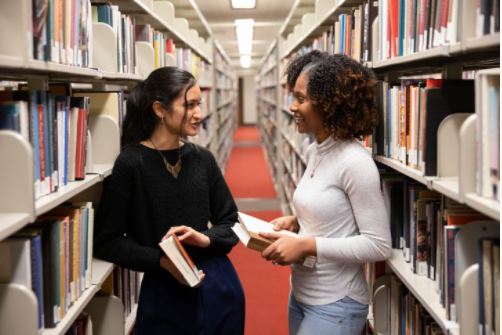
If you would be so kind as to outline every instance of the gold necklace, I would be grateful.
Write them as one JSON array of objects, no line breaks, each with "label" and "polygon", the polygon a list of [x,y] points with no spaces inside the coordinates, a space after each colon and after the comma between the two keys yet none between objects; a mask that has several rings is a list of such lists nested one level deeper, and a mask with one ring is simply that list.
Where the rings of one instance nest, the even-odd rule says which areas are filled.
[{"label": "gold necklace", "polygon": [[161,157],[165,165],[167,171],[168,171],[176,180],[181,170],[181,151],[179,147],[178,150],[178,159],[175,165],[170,164],[165,157],[153,142],[150,138],[149,140],[153,146],[157,151]]}]

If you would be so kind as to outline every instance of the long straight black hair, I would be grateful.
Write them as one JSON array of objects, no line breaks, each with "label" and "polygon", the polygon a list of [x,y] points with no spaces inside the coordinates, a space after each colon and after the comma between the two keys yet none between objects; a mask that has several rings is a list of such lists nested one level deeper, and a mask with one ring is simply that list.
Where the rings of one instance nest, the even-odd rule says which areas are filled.
[{"label": "long straight black hair", "polygon": [[[171,112],[173,101],[183,93],[185,101],[185,114],[183,120],[187,117],[187,91],[196,85],[196,81],[193,75],[186,71],[176,67],[163,67],[153,71],[146,79],[130,91],[127,101],[127,110],[123,125],[121,140],[121,148],[123,149],[128,145],[140,142],[150,138],[156,126],[160,120],[152,109],[153,102],[157,101],[161,103],[165,109]],[[180,136],[182,135],[180,128]]]}]

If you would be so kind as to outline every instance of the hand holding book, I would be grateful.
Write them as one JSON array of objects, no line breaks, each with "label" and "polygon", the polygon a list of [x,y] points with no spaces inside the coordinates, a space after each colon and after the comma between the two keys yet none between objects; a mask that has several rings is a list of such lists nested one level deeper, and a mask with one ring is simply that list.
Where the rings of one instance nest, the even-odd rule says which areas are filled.
[{"label": "hand holding book", "polygon": [[[181,227],[172,227],[159,244],[166,256],[162,256],[160,262],[161,267],[162,267],[168,271],[182,284],[192,287],[198,287],[201,283],[205,276],[204,271],[199,270],[183,246],[180,240],[182,238],[184,239],[185,243],[202,247],[207,247],[210,242],[208,237],[196,231],[189,227],[181,226]],[[175,234],[181,233],[180,238]]]},{"label": "hand holding book", "polygon": [[267,233],[260,233],[260,236],[270,240],[276,240],[262,252],[262,257],[279,265],[289,265],[295,263],[303,263],[307,257],[316,255],[316,243],[314,237],[294,237],[282,234],[280,233],[271,232]]},{"label": "hand holding book", "polygon": [[[315,246],[315,239],[311,237],[302,237],[297,234],[298,228],[296,217],[282,217],[273,221],[272,224],[240,212],[238,214],[239,222],[235,224],[232,228],[235,233],[243,244],[248,248],[261,252],[263,256],[269,260],[273,260],[278,264],[284,265],[294,263],[298,263],[308,267],[313,267],[315,263],[315,257],[316,253]],[[303,257],[292,249],[299,247]],[[263,253],[267,250],[267,254]]]},{"label": "hand holding book", "polygon": [[163,240],[168,237],[172,235],[176,235],[178,237],[179,241],[185,243],[185,244],[203,248],[208,247],[210,243],[209,237],[197,231],[190,227],[184,226],[171,227],[165,236],[164,236]]},{"label": "hand holding book", "polygon": [[299,225],[296,216],[284,216],[275,219],[270,222],[274,227],[273,226],[274,231],[278,231],[285,230],[290,231],[296,233],[298,233],[299,229]]},{"label": "hand holding book", "polygon": [[[190,286],[188,282],[187,282],[182,274],[170,259],[170,258],[166,256],[162,256],[160,260],[160,264],[162,268],[166,270],[180,283],[184,285]],[[193,287],[199,287],[203,280],[204,280],[205,276],[204,272],[200,269],[198,272],[200,283]]]}]

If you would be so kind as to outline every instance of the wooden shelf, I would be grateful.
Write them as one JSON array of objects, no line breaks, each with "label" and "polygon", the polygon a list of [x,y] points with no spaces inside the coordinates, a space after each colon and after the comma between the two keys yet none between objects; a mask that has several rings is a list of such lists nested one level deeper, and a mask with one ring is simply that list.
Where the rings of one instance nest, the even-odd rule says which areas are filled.
[{"label": "wooden shelf", "polygon": [[130,314],[127,317],[125,321],[125,335],[129,335],[135,324],[136,320],[138,304],[135,304],[132,309]]},{"label": "wooden shelf", "polygon": [[337,5],[333,6],[321,19],[315,21],[315,25],[309,27],[307,31],[296,41],[294,45],[285,51],[281,58],[284,58],[288,56],[294,51],[304,45],[308,41],[321,35],[326,28],[326,26],[335,23],[335,15],[340,12],[341,8],[354,6],[362,3],[362,0],[340,0]]},{"label": "wooden shelf", "polygon": [[99,175],[101,179],[103,179],[111,175],[113,168],[113,164],[94,164],[94,169],[93,174],[97,174]]},{"label": "wooden shelf", "polygon": [[271,105],[275,106],[277,105],[276,102],[265,97],[260,97],[261,100]]},{"label": "wooden shelf", "polygon": [[288,144],[292,147],[293,150],[305,165],[307,164],[307,162],[305,158],[301,153],[300,151],[289,137],[282,128],[279,128],[282,135],[286,140]]},{"label": "wooden shelf", "polygon": [[403,283],[435,320],[442,329],[447,333],[451,330],[459,328],[457,323],[446,319],[446,312],[440,303],[440,297],[436,290],[436,283],[425,276],[420,276],[412,272],[409,263],[405,262],[402,250],[393,249],[391,256],[386,262],[392,270],[399,278]]},{"label": "wooden shelf", "polygon": [[467,51],[476,51],[482,49],[496,48],[500,46],[500,33],[496,33],[494,34],[487,35],[480,37],[476,37],[468,38],[465,42],[463,49]]},{"label": "wooden shelf", "polygon": [[17,231],[21,229],[28,224],[33,220],[32,216],[28,213],[0,213],[0,241],[1,241]]},{"label": "wooden shelf", "polygon": [[138,74],[124,73],[111,73],[102,71],[102,78],[105,79],[117,80],[136,81],[141,81],[147,78],[145,78]]},{"label": "wooden shelf", "polygon": [[57,335],[64,334],[71,326],[85,308],[90,301],[93,297],[100,289],[100,287],[96,285],[92,285],[87,289],[86,289],[80,297],[74,303],[70,308],[64,317],[57,325],[55,328],[48,328],[42,330],[42,335]]},{"label": "wooden shelf", "polygon": [[392,168],[397,171],[423,184],[430,188],[432,183],[433,177],[427,177],[423,175],[420,171],[411,168],[407,166],[396,160],[392,159],[382,156],[374,156],[374,160],[387,166]]},{"label": "wooden shelf", "polygon": [[202,58],[209,63],[212,63],[212,59],[196,46],[193,41],[190,41],[186,36],[182,36],[172,25],[165,21],[156,13],[142,2],[139,0],[112,0],[111,2],[119,6],[122,13],[133,15],[141,15],[143,21],[150,24],[154,28],[161,31],[167,31],[175,43],[180,43],[191,48],[192,50]]},{"label": "wooden shelf", "polygon": [[289,175],[295,186],[296,187],[297,187],[299,182],[293,174],[285,158],[281,155],[281,159],[284,166],[286,170]]},{"label": "wooden shelf", "polygon": [[260,86],[260,88],[264,89],[271,88],[277,88],[277,83],[272,83],[274,84],[268,84]]},{"label": "wooden shelf", "polygon": [[58,191],[42,197],[36,201],[35,206],[35,211],[36,217],[52,209],[92,186],[102,180],[101,176],[97,174],[92,175],[88,174],[84,180],[80,181],[70,182],[66,186],[60,187]]},{"label": "wooden shelf", "polygon": [[480,196],[475,193],[469,193],[465,195],[465,203],[469,206],[473,208],[490,217],[495,220],[500,220],[500,202],[492,199],[488,199]]},{"label": "wooden shelf", "polygon": [[261,76],[265,76],[266,75],[270,72],[275,68],[277,67],[277,64],[274,64],[270,66],[267,69],[263,70],[260,74]]},{"label": "wooden shelf", "polygon": [[105,280],[106,280],[113,270],[115,266],[113,263],[111,263],[98,259],[94,258],[92,262],[92,277],[91,282],[93,285],[97,285],[101,287]]},{"label": "wooden shelf", "polygon": [[458,202],[463,202],[459,193],[459,178],[457,177],[455,178],[439,178],[432,181],[432,189]]},{"label": "wooden shelf", "polygon": [[400,65],[404,65],[408,66],[410,62],[411,63],[434,58],[438,58],[445,57],[449,56],[450,52],[450,46],[446,45],[419,52],[413,54],[380,61],[373,61],[372,64],[374,69],[380,69],[393,66]]},{"label": "wooden shelf", "polygon": [[0,55],[0,72],[13,72],[19,77],[34,75],[38,75],[59,76],[62,74],[69,76],[73,79],[79,79],[92,80],[101,79],[103,76],[99,70],[49,62],[29,59],[30,60],[22,59],[22,58]]},{"label": "wooden shelf", "polygon": [[233,102],[233,98],[229,100],[224,102],[216,107],[218,108],[216,109],[220,109]]}]

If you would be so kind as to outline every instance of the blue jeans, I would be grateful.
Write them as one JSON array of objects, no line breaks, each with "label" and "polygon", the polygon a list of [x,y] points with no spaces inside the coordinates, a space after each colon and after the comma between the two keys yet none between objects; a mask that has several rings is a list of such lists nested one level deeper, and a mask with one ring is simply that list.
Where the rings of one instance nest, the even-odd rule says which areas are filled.
[{"label": "blue jeans", "polygon": [[342,299],[330,304],[313,306],[304,304],[297,301],[292,294],[290,294],[288,319],[289,325],[289,335],[360,335],[365,327],[366,320],[368,312],[368,305],[362,304],[348,297]]}]

